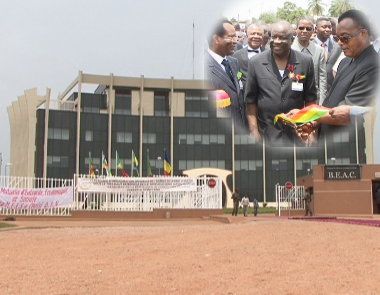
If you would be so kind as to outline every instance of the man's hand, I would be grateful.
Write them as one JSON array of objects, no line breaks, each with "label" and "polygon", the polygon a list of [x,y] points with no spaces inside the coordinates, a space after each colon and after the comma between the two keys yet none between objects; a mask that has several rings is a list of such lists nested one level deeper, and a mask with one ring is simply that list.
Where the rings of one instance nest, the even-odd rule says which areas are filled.
[{"label": "man's hand", "polygon": [[317,141],[317,134],[316,130],[318,129],[319,125],[316,121],[314,121],[302,125],[296,128],[296,133],[299,138],[307,145],[310,145]]},{"label": "man's hand", "polygon": [[323,124],[336,125],[348,125],[350,122],[351,107],[347,105],[343,105],[336,107],[332,108],[329,112],[329,115],[321,118],[318,121]]}]

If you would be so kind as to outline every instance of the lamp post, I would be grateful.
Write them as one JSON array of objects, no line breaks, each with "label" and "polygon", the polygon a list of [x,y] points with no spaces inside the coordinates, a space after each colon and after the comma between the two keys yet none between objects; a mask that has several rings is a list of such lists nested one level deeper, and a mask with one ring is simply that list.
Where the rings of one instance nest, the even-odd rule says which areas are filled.
[{"label": "lamp post", "polygon": [[162,159],[159,155],[157,158],[158,163],[158,167],[159,173],[158,175],[161,175],[161,167],[160,162]]},{"label": "lamp post", "polygon": [[334,157],[332,157],[331,160],[333,165],[335,165],[336,158]]},{"label": "lamp post", "polygon": [[309,167],[307,170],[307,175],[311,175],[310,174],[311,169]]}]

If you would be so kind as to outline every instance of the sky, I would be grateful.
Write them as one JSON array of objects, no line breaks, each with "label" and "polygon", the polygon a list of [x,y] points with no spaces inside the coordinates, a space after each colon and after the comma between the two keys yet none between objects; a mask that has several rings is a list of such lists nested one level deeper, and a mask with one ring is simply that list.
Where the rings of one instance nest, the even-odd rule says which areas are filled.
[{"label": "sky", "polygon": [[[138,1],[126,0],[72,0],[58,1],[36,0],[23,1],[17,0],[10,1],[0,0],[2,15],[0,19],[0,106],[0,151],[3,155],[3,163],[9,162],[10,154],[9,148],[10,142],[8,114],[6,108],[28,89],[37,87],[39,94],[43,95],[47,87],[52,89],[51,99],[56,99],[59,93],[64,91],[77,75],[79,70],[89,73],[106,75],[112,73],[116,75],[135,77],[142,76],[156,78],[168,78],[191,79],[193,74],[192,57],[192,29],[194,21],[195,61],[195,78],[203,78],[203,55],[206,37],[209,29],[218,18],[222,16],[243,18],[251,16],[258,17],[261,12],[273,11],[283,5],[283,1],[275,0],[265,2],[265,7],[261,0],[206,0],[179,1],[171,0],[142,0]],[[356,0],[357,6],[367,11],[374,17],[379,10],[374,1],[366,0]],[[294,0],[297,5],[305,8],[308,1]],[[380,146],[380,136],[377,136],[377,146]],[[380,162],[380,150],[375,161]],[[380,126],[379,119],[376,124]]]}]

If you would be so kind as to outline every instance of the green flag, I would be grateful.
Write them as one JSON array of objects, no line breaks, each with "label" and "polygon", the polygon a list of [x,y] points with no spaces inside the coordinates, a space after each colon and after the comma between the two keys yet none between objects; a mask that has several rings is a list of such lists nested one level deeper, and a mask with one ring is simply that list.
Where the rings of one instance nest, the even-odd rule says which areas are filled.
[{"label": "green flag", "polygon": [[149,149],[147,149],[147,175],[148,177],[152,177],[153,176],[151,167],[150,162],[149,153]]}]

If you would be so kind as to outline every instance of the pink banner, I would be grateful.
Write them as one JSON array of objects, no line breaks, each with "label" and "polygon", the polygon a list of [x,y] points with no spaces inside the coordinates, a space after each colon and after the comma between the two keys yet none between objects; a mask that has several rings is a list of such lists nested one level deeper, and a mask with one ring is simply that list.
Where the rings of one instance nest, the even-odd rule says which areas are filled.
[{"label": "pink banner", "polygon": [[50,209],[62,207],[70,207],[73,202],[73,187],[59,187],[55,188],[28,189],[20,188],[0,188],[0,208],[18,210],[31,210]]}]

